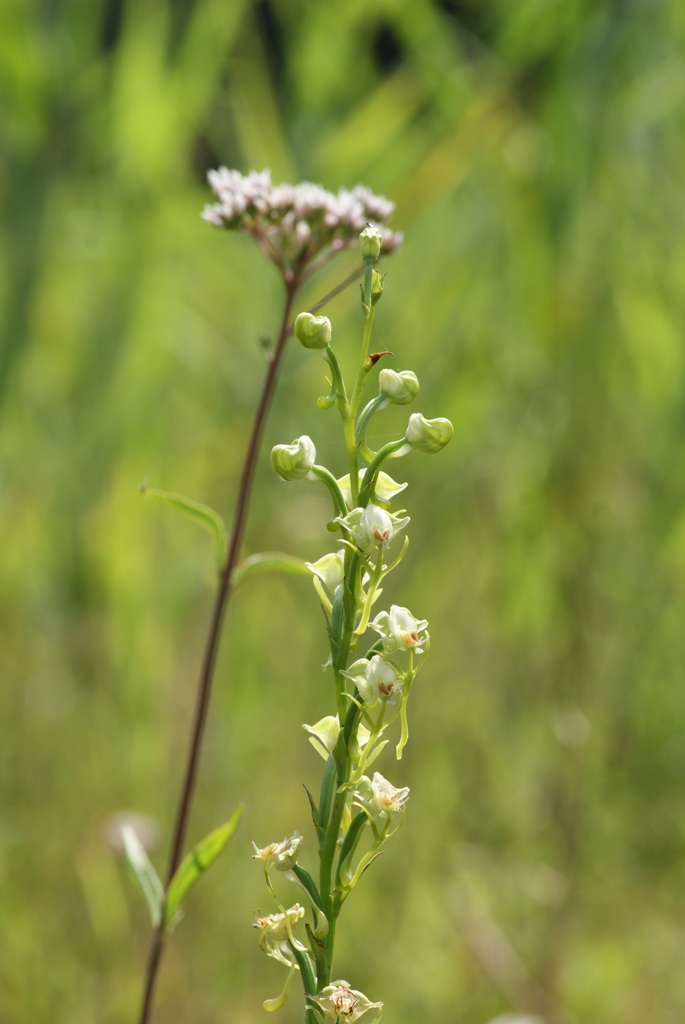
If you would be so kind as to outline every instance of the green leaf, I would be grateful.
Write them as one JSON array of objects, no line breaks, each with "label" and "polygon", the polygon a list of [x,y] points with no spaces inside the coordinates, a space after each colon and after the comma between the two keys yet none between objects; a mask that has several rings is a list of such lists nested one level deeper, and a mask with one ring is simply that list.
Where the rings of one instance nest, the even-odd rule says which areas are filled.
[{"label": "green leaf", "polygon": [[233,813],[229,821],[204,837],[190,853],[181,862],[170,883],[167,892],[164,920],[167,928],[174,917],[183,898],[218,857],[236,830],[243,808],[240,804]]},{"label": "green leaf", "polygon": [[314,905],[321,910],[322,907],[322,901],[315,883],[308,871],[298,864],[294,864],[291,870],[299,880],[302,885],[307,891]]},{"label": "green leaf", "polygon": [[274,571],[307,576],[311,576],[310,570],[307,569],[303,560],[297,557],[278,552],[265,552],[252,555],[247,558],[233,571],[231,583],[235,589],[246,577],[259,572]]},{"label": "green leaf", "polygon": [[223,519],[215,510],[210,507],[178,494],[158,489],[141,486],[140,493],[146,496],[172,506],[202,527],[212,536],[214,540],[217,571],[221,572],[226,558],[227,540],[226,528]]},{"label": "green leaf", "polygon": [[128,864],[148,906],[153,927],[157,928],[161,922],[164,910],[165,897],[163,886],[136,833],[130,825],[124,825],[121,833],[125,857]]},{"label": "green leaf", "polygon": [[327,829],[329,824],[333,797],[337,776],[337,771],[334,757],[331,753],[328,758],[323,774],[322,779],[319,803],[319,823],[323,830]]},{"label": "green leaf", "polygon": [[352,857],[361,836],[361,832],[368,820],[366,813],[364,811],[360,811],[353,820],[343,840],[340,852],[337,873],[339,881],[346,872],[347,863]]}]

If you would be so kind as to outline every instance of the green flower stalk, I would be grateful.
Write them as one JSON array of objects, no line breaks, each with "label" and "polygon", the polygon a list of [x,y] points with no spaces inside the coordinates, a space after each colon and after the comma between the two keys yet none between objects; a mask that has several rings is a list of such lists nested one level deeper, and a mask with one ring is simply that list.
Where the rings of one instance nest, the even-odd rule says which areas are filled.
[{"label": "green flower stalk", "polygon": [[[319,269],[341,253],[358,245],[359,232],[367,230],[369,253],[363,268],[367,305],[378,299],[380,278],[371,265],[381,255],[391,253],[400,246],[403,237],[386,226],[395,204],[362,186],[333,193],[311,183],[273,185],[269,171],[242,173],[222,167],[207,176],[217,201],[204,209],[203,217],[211,225],[249,235],[276,267],[283,285],[283,303],[275,343],[267,356],[265,375],[247,440],[229,532],[217,511],[176,493],[150,488],[144,492],[181,511],[213,534],[219,567],[218,581],[201,661],[187,759],[181,782],[166,875],[163,883],[134,834],[128,836],[126,859],[150,908],[153,930],[146,968],[139,1024],[150,1024],[157,980],[168,936],[180,916],[179,902],[217,857],[239,823],[240,809],[184,856],[224,618],[233,589],[250,573],[268,568],[313,574],[316,588],[331,620],[341,621],[341,583],[335,583],[331,567],[307,568],[300,560],[276,552],[253,555],[239,562],[263,431],[276,390],[279,372],[293,328],[291,321],[300,289]],[[267,1008],[274,1010],[286,999],[295,971],[299,971],[308,993],[320,992],[310,966],[310,951],[293,934],[305,911],[297,904],[256,922],[262,948],[288,967],[289,974],[282,992]],[[274,468],[284,480],[313,479],[324,483],[332,495],[335,515],[344,516],[350,510],[332,473],[315,464],[316,450],[305,435],[289,445],[278,446],[271,457]],[[331,902],[318,897],[315,884],[297,862],[299,836],[256,852],[265,865],[267,882],[271,866],[293,878],[311,901],[318,903],[312,935],[323,937],[333,914]],[[338,368],[332,351],[330,321],[314,312],[361,276],[357,269],[306,313],[299,315],[294,330],[304,347],[322,349],[333,371]],[[356,1019],[367,1008],[360,994],[345,995],[342,982],[321,1004],[311,1004],[308,1014],[348,1013],[346,1019]],[[322,400],[322,406],[337,404],[344,414],[346,438],[354,446],[354,417],[346,398],[338,369],[333,396]],[[355,586],[367,586],[366,558],[354,560],[347,534],[341,540],[343,574],[355,566]],[[360,488],[356,456],[351,450],[349,462],[355,500]],[[337,667],[339,681],[338,722],[344,721],[347,709],[342,678]],[[344,810],[331,792],[328,796],[329,817]],[[323,967],[326,950],[316,960],[316,977],[330,976]],[[321,739],[313,735],[325,751],[332,732]],[[325,862],[330,873],[334,851],[330,849]],[[345,655],[341,649],[335,659],[343,668]]]},{"label": "green flower stalk", "polygon": [[[394,784],[378,771],[366,773],[390,742],[383,734],[395,727],[400,731],[395,750],[398,761],[409,738],[407,708],[412,685],[429,649],[428,623],[400,604],[373,613],[385,580],[407,552],[409,515],[389,507],[407,485],[394,481],[382,468],[386,461],[412,452],[436,453],[452,439],[453,427],[445,418],[428,420],[419,413],[411,415],[406,432],[374,453],[364,442],[370,419],[391,404],[405,405],[415,399],[420,386],[414,372],[383,368],[379,373],[377,396],[360,410],[362,397],[377,360],[369,356],[375,307],[381,291],[373,265],[382,248],[382,234],[371,226],[360,233],[360,247],[365,269],[362,287],[363,333],[357,377],[349,389],[331,344],[332,332],[328,319],[300,313],[294,332],[305,348],[320,350],[331,371],[331,394],[320,408],[336,407],[342,420],[342,443],[350,473],[337,480],[326,467],[315,464],[316,450],[308,436],[272,449],[272,466],[283,479],[324,483],[332,497],[334,514],[331,524],[340,532],[337,550],[305,564],[324,611],[330,655],[326,667],[330,675],[331,713],[313,725],[303,726],[314,749],[325,761],[318,800],[310,796],[315,837],[309,844],[298,834],[255,851],[255,858],[263,861],[267,888],[279,912],[259,921],[261,947],[289,969],[282,995],[264,1004],[269,1011],[284,1003],[294,973],[301,974],[306,1024],[356,1020],[371,1009],[379,1021],[384,1004],[372,1001],[344,980],[333,981],[336,930],[344,903],[384,845],[401,827],[410,789]],[[297,887],[308,908],[305,925],[307,943],[295,938],[294,928],[301,918],[299,903],[287,911],[276,899],[269,876],[273,867]],[[318,862],[305,868],[299,856],[309,848]]]}]

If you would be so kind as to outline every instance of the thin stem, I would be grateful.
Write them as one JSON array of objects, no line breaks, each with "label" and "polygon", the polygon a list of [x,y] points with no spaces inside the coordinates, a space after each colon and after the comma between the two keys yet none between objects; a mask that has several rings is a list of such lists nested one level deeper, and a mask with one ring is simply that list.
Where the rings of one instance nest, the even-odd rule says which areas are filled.
[{"label": "thin stem", "polygon": [[350,406],[352,418],[356,419],[359,404],[371,365],[368,358],[374,318],[375,309],[371,302],[371,290],[373,270],[373,263],[372,259],[367,259],[365,265],[364,280],[362,286],[362,302],[365,318],[360,366],[356,381]]},{"label": "thin stem", "polygon": [[308,311],[314,313],[356,281],[364,272],[364,266],[362,263],[355,271],[318,301]]},{"label": "thin stem", "polygon": [[[285,282],[284,306],[277,344],[269,359],[267,372],[255,414],[241,474],[232,529],[226,558],[216,595],[205,646],[198,686],[188,757],[177,812],[166,879],[167,890],[182,858],[199,764],[222,625],[231,590],[231,578],[237,562],[242,543],[259,449],[264,426],[274,393],[279,370],[289,333],[288,329],[293,303],[300,281],[293,278]],[[146,972],[143,1002],[139,1024],[148,1024],[152,1010],[156,982],[164,948],[163,926],[155,931],[151,943]]]}]

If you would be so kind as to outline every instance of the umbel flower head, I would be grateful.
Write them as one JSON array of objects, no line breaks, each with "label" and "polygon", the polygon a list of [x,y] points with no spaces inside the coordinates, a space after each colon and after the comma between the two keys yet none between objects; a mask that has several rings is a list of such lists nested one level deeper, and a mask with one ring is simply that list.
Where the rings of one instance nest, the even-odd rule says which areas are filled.
[{"label": "umbel flower head", "polygon": [[358,184],[353,190],[342,189],[335,195],[319,185],[310,183],[272,185],[269,169],[244,175],[237,171],[222,167],[208,172],[208,182],[219,201],[205,207],[202,217],[216,226],[249,232],[282,272],[300,275],[306,270],[313,270],[327,262],[335,253],[347,248],[357,248],[360,232],[369,224],[377,226],[382,234],[382,253],[388,253],[398,248],[402,241],[402,235],[389,229],[386,223],[394,211],[394,203]]},{"label": "umbel flower head", "polygon": [[369,188],[358,184],[353,189],[341,188],[337,195],[309,181],[302,181],[299,185],[272,184],[270,171],[251,171],[247,174],[221,167],[216,171],[209,171],[207,178],[214,194],[219,202],[205,207],[202,216],[211,224],[250,232],[259,246],[282,271],[298,275],[322,265],[342,249],[353,249],[358,246],[359,232],[370,223],[380,228],[383,238],[381,252],[389,253],[401,245],[402,235],[386,226],[386,222],[396,206],[383,196],[375,196]]}]

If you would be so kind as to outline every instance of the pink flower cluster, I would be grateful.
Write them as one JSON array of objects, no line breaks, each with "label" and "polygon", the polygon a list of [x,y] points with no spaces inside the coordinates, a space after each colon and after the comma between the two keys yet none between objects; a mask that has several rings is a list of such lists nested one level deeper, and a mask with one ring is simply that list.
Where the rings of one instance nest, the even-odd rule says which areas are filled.
[{"label": "pink flower cluster", "polygon": [[246,174],[222,167],[208,172],[208,181],[219,202],[205,207],[202,217],[216,226],[247,231],[283,272],[301,277],[306,269],[309,273],[322,265],[339,250],[357,247],[359,234],[368,222],[377,226],[383,234],[383,253],[394,251],[402,243],[402,234],[389,229],[385,223],[394,211],[395,204],[360,185],[351,190],[342,189],[335,195],[319,185],[310,183],[272,185],[269,170]]}]

